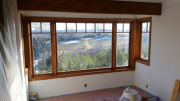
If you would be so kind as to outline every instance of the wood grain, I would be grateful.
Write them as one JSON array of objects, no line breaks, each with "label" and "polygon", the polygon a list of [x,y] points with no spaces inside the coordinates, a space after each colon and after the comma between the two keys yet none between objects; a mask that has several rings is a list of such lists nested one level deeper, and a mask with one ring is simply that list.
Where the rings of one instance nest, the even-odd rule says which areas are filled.
[{"label": "wood grain", "polygon": [[127,23],[133,21],[135,21],[135,19],[121,18],[114,18],[116,19],[112,18],[71,18],[57,17],[36,17],[26,16],[27,19],[32,22],[48,22],[52,21],[61,22],[65,22],[74,23],[72,22],[79,23],[85,23],[83,22],[90,23],[94,23],[94,22],[98,23],[102,23],[106,22],[107,23],[116,22]]},{"label": "wood grain", "polygon": [[[148,66],[150,65],[150,57],[151,53],[150,55],[151,51],[151,32],[152,28],[151,30],[152,26],[152,17],[146,17],[148,18],[143,18],[137,19],[136,24],[136,32],[135,37],[136,35],[135,46],[136,44],[135,48],[136,47],[135,51],[136,51],[135,55],[136,61],[137,62],[144,64]],[[148,59],[145,59],[141,58],[141,48],[142,34],[142,23],[144,22],[150,22],[150,26],[149,37],[149,46],[148,55]]]},{"label": "wood grain", "polygon": [[134,57],[135,51],[134,52],[135,44],[134,46],[135,40],[135,38],[134,40],[136,28],[135,25],[135,21],[134,21],[130,23],[130,33],[129,46],[129,50],[130,48],[129,53],[129,66],[133,69],[135,70],[135,55]]},{"label": "wood grain", "polygon": [[128,68],[117,68],[116,70],[110,69],[107,70],[95,71],[96,70],[92,71],[92,70],[88,72],[83,71],[85,72],[81,72],[67,73],[60,73],[55,76],[52,74],[39,75],[35,75],[32,79],[31,81],[44,80],[51,79],[60,78],[71,77],[76,76],[89,75],[98,74],[107,73],[118,72],[133,71],[135,71],[133,69],[126,67]]},{"label": "wood grain", "polygon": [[3,4],[2,0],[0,0],[0,23],[4,24],[4,20],[3,11]]},{"label": "wood grain", "polygon": [[22,23],[23,23],[23,33],[24,45],[24,49],[25,63],[25,67],[28,68],[28,79],[31,80],[33,75],[32,74],[32,68],[33,70],[32,66],[33,66],[31,62],[31,54],[30,56],[31,52],[31,50],[30,43],[31,45],[30,38],[30,31],[29,27],[30,29],[28,19],[24,19]]},{"label": "wood grain", "polygon": [[118,23],[114,22],[112,28],[113,26],[112,30],[113,28],[112,33],[112,69],[116,69],[116,46],[117,42],[116,44],[117,40],[116,42],[117,38],[117,32],[116,34],[117,30],[117,24]]},{"label": "wood grain", "polygon": [[[92,19],[82,18],[54,18],[36,17],[25,17],[25,26],[23,31],[25,31],[24,33],[25,35],[26,33],[25,38],[29,37],[28,38],[25,44],[25,45],[27,48],[29,53],[24,52],[29,56],[25,57],[29,59],[27,59],[29,70],[29,81],[36,80],[41,80],[57,78],[66,77],[76,76],[85,75],[97,74],[102,73],[119,72],[126,71],[130,71],[135,70],[135,57],[133,56],[134,52],[134,41],[135,19],[96,19],[90,18]],[[112,66],[110,67],[105,68],[101,68],[85,70],[70,71],[58,72],[57,61],[57,43],[56,34],[57,36],[56,29],[56,22],[59,22],[57,21],[64,22],[72,22],[74,23],[81,22],[85,23],[90,22],[96,23],[100,22],[104,24],[105,23],[111,23],[113,24],[112,29]],[[33,21],[38,22],[36,21],[40,22],[42,21],[51,23],[51,41],[52,59],[52,73],[42,74],[34,74],[33,60],[32,39],[31,27],[31,22],[35,22]],[[126,22],[130,23],[130,37],[129,42],[130,46],[129,53],[130,53],[129,60],[129,66],[120,67],[116,67],[116,52],[117,28],[117,23],[128,23]]]},{"label": "wood grain", "polygon": [[51,51],[52,55],[52,71],[54,75],[57,75],[58,70],[57,69],[57,43],[56,36],[55,32],[56,34],[55,23],[54,21],[51,21],[51,49],[52,53]]},{"label": "wood grain", "polygon": [[134,14],[153,15],[161,15],[161,3],[151,3],[139,2],[121,1],[102,0],[17,0],[18,10],[27,11],[52,11],[65,12],[69,12],[88,13],[95,13],[112,14]]},{"label": "wood grain", "polygon": [[176,79],[173,90],[171,98],[171,101],[177,101],[177,97],[180,89],[180,80],[178,80]]}]

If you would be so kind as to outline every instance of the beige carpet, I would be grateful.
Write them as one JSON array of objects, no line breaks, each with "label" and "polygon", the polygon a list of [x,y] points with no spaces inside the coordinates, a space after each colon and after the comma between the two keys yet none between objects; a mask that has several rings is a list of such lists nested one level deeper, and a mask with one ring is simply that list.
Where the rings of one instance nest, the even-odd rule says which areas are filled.
[{"label": "beige carpet", "polygon": [[[40,101],[119,101],[119,99],[123,92],[127,87],[122,87],[124,88],[118,88],[103,90],[89,92],[81,93],[74,94],[62,96],[61,96],[50,98],[37,100]],[[151,97],[153,98],[148,99],[151,101],[151,100],[156,101],[155,99],[157,98],[153,97],[152,97],[152,96],[145,92],[134,86],[129,87],[132,89],[136,89],[134,90],[138,91],[139,95],[145,97]]]}]

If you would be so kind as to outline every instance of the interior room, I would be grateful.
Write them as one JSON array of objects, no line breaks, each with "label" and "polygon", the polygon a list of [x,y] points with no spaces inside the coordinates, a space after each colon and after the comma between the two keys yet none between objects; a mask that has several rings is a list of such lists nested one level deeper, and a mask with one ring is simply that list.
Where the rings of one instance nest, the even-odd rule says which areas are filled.
[{"label": "interior room", "polygon": [[[129,87],[138,91],[138,95],[148,99],[141,101],[180,101],[180,72],[180,45],[178,45],[180,42],[180,0],[0,0],[0,101],[127,101],[118,99],[124,94],[124,90]],[[154,99],[150,99],[151,95]]]}]

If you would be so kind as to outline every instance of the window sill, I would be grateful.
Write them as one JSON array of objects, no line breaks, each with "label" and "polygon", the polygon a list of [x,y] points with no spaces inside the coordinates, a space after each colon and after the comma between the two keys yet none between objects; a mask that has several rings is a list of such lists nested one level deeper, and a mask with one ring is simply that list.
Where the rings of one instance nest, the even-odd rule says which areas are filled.
[{"label": "window sill", "polygon": [[139,58],[135,60],[137,61],[135,62],[138,62],[145,65],[150,66],[150,61],[148,60],[143,59]]},{"label": "window sill", "polygon": [[119,67],[115,69],[116,70],[109,68],[98,69],[86,70],[75,71],[65,72],[60,72],[56,75],[51,74],[53,73],[49,74],[46,74],[34,75],[32,79],[28,81],[32,81],[45,80],[49,79],[62,78],[77,76],[87,75],[98,74],[106,73],[117,72],[132,71],[133,71],[135,70],[129,67]]}]

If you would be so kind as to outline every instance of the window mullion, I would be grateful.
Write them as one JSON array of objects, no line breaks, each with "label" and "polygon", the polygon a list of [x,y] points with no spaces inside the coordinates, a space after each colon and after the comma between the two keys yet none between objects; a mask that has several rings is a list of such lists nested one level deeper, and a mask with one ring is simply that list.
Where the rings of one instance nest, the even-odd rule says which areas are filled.
[{"label": "window mullion", "polygon": [[53,21],[52,20],[50,25],[51,29],[51,43],[52,57],[52,73],[55,75],[57,75],[57,48],[56,50],[57,46],[56,48],[57,44],[56,39],[56,33],[55,22]]},{"label": "window mullion", "polygon": [[116,38],[117,34],[116,36],[117,32],[116,34],[117,28],[117,24],[118,23],[114,22],[113,23],[112,30],[113,28],[112,33],[112,69],[116,69]]}]

